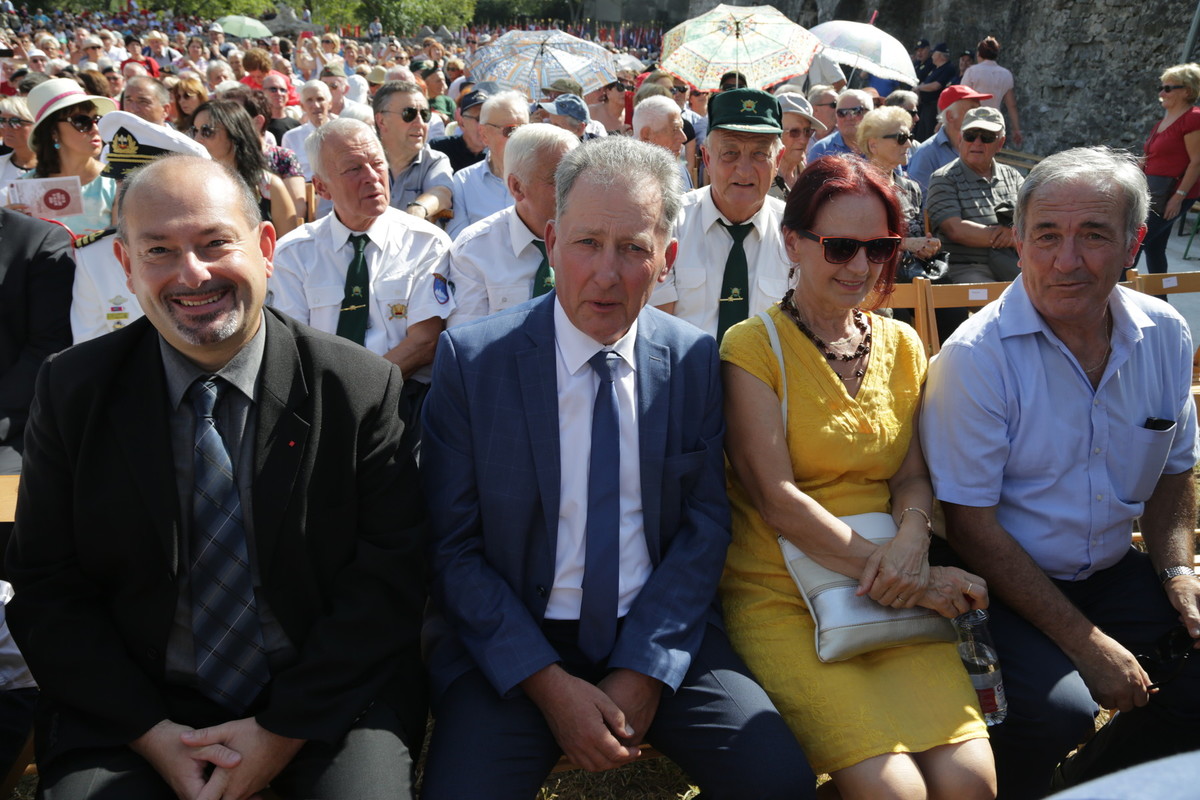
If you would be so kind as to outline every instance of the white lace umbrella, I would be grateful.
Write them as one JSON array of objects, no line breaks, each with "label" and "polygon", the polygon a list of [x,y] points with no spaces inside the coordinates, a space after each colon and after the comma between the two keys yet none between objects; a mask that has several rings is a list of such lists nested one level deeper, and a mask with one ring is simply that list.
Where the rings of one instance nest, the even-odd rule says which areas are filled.
[{"label": "white lace umbrella", "polygon": [[845,20],[834,20],[817,25],[811,32],[825,45],[824,54],[836,61],[880,78],[896,80],[911,86],[916,86],[918,82],[909,52],[899,40],[873,25]]},{"label": "white lace umbrella", "polygon": [[672,28],[663,37],[661,67],[702,90],[719,89],[721,75],[736,70],[746,77],[749,88],[762,88],[807,72],[815,54],[820,48],[820,41],[811,33],[771,6],[740,7],[721,4],[709,11]]}]

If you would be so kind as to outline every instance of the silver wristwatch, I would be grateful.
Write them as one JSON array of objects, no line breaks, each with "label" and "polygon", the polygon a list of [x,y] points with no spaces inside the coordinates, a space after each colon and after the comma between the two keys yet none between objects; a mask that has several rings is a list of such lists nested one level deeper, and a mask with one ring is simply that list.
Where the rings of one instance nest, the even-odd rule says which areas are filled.
[{"label": "silver wristwatch", "polygon": [[1194,576],[1197,574],[1191,566],[1173,566],[1164,569],[1159,572],[1160,581],[1164,583],[1175,577],[1183,575]]}]

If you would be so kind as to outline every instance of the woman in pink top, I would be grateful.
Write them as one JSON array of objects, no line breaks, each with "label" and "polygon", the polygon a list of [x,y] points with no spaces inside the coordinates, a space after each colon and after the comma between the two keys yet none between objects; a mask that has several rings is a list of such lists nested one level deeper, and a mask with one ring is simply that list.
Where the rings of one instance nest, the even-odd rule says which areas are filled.
[{"label": "woman in pink top", "polygon": [[1163,117],[1152,129],[1144,147],[1143,168],[1150,183],[1152,202],[1147,221],[1148,228],[1142,247],[1149,273],[1167,273],[1166,247],[1169,239],[1172,220],[1189,209],[1200,193],[1200,111],[1194,104],[1200,94],[1200,64],[1181,64],[1169,68],[1161,76],[1158,98],[1163,110]]},{"label": "woman in pink top", "polygon": [[1020,147],[1023,142],[1015,98],[1014,81],[1011,71],[996,62],[1000,49],[1000,44],[994,37],[988,36],[977,44],[977,54],[979,62],[967,68],[962,75],[960,83],[982,93],[990,94],[994,97],[989,100],[982,100],[980,104],[1000,109],[1003,102],[1008,118],[1008,127],[1007,139],[1014,147]]}]

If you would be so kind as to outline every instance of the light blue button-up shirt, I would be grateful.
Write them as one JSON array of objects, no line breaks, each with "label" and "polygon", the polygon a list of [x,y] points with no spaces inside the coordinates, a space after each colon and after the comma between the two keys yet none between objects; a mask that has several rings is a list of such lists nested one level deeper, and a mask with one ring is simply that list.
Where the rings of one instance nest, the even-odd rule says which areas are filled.
[{"label": "light blue button-up shirt", "polygon": [[[1139,516],[1162,474],[1176,474],[1191,469],[1197,460],[1196,413],[1191,394],[1192,341],[1185,320],[1165,302],[1118,287],[1109,300],[1113,324],[1111,354],[1098,386],[1094,391],[1083,368],[1037,312],[1018,277],[1011,288],[957,330],[930,366],[921,421],[921,439],[938,499],[971,507],[997,506],[997,520],[1053,579],[1079,580],[1116,563],[1130,548],[1132,521]],[[1157,431],[1146,428],[1148,417],[1175,421],[1171,430]]]},{"label": "light blue button-up shirt", "polygon": [[453,216],[445,228],[452,239],[456,238],[459,232],[476,222],[513,205],[514,201],[503,179],[492,172],[488,158],[464,168],[453,174],[452,190]]}]

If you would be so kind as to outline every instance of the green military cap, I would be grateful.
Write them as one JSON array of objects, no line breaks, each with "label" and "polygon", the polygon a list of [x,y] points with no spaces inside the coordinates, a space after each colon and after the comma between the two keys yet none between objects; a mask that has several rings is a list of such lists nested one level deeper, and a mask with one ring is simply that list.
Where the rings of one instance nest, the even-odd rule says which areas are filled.
[{"label": "green military cap", "polygon": [[783,130],[781,123],[782,116],[779,102],[772,94],[756,89],[742,88],[720,92],[712,97],[709,107],[709,130],[722,129],[739,132],[781,135]]}]

